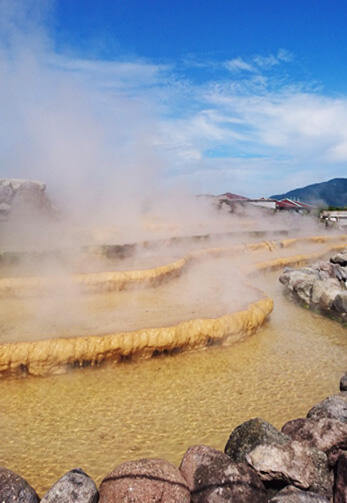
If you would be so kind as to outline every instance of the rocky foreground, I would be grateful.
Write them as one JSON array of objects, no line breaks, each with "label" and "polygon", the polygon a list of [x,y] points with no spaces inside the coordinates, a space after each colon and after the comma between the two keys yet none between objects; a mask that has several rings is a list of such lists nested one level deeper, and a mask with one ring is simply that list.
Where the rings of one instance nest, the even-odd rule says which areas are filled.
[{"label": "rocky foreground", "polygon": [[278,280],[286,287],[286,291],[294,298],[310,308],[331,316],[341,321],[347,321],[347,252],[343,252],[331,257],[329,261],[321,261],[310,266],[304,267],[298,269],[286,268]]},{"label": "rocky foreground", "polygon": [[[41,503],[159,503],[266,503],[347,503],[347,373],[340,380],[340,393],[327,398],[310,409],[306,417],[289,421],[279,430],[260,418],[251,419],[240,425],[232,432],[226,445],[224,453],[208,446],[200,445],[190,447],[185,454],[179,468],[162,459],[142,459],[121,464],[105,477],[98,490],[92,479],[80,468],[71,470],[55,483],[42,498]],[[0,466],[0,502],[36,503],[40,501],[34,489],[22,477],[7,469]]]}]

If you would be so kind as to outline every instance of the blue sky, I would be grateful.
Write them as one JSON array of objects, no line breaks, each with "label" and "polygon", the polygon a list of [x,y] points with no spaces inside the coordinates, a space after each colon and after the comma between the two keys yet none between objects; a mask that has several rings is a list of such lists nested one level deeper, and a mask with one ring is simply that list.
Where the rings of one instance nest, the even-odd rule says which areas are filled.
[{"label": "blue sky", "polygon": [[[98,176],[106,179],[109,172],[124,171],[137,164],[132,176],[143,179],[156,176],[147,165],[155,166],[161,177],[195,192],[237,192],[250,196],[269,195],[304,185],[347,175],[347,5],[345,1],[329,0],[258,1],[252,0],[177,1],[131,0],[57,0],[53,3],[37,0],[0,0],[0,50],[3,76],[0,99],[8,119],[2,140],[1,173],[7,175],[18,167],[20,174],[33,169],[35,176],[46,178],[59,169],[56,159],[66,150],[64,160],[69,176],[74,172],[80,177],[82,164],[90,175],[98,164]],[[14,156],[11,149],[20,141],[20,155]],[[80,145],[87,153],[78,153],[73,145]],[[85,148],[83,138],[92,139]],[[38,124],[47,124],[42,131]]]}]

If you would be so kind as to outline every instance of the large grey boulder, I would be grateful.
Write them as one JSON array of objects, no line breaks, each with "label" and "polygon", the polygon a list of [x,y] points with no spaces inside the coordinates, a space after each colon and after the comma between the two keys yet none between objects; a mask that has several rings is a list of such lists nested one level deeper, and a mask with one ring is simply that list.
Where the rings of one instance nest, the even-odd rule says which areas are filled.
[{"label": "large grey boulder", "polygon": [[99,489],[100,497],[98,502],[102,503],[190,503],[190,492],[187,483],[177,468],[165,460],[159,459],[139,459],[141,460],[127,462],[120,465],[113,471],[103,479]]},{"label": "large grey boulder", "polygon": [[287,292],[295,299],[314,309],[318,309],[325,314],[331,315],[343,322],[347,317],[347,268],[338,263],[321,261],[308,267],[296,269],[286,268],[278,279],[285,287]]},{"label": "large grey boulder", "polygon": [[225,503],[229,502],[240,503],[265,503],[267,500],[265,487],[259,477],[254,470],[244,463],[235,463],[225,454],[210,447],[200,445],[189,448],[182,460],[180,467],[181,472],[188,484],[191,494],[191,503]]},{"label": "large grey boulder", "polygon": [[269,500],[269,503],[329,503],[329,500],[325,497],[321,495],[314,493],[310,491],[304,491],[293,486],[288,486],[279,492],[274,497]]},{"label": "large grey boulder", "polygon": [[234,429],[229,438],[224,451],[234,462],[245,462],[247,454],[254,449],[257,445],[266,444],[278,444],[282,445],[290,441],[290,437],[287,436],[279,431],[269,423],[259,418],[254,418],[243,423]]},{"label": "large grey boulder", "polygon": [[42,499],[40,503],[98,503],[98,492],[95,483],[82,469],[78,468],[68,472],[55,483],[47,492]]},{"label": "large grey boulder", "polygon": [[0,502],[11,503],[38,503],[39,499],[34,489],[21,477],[15,473],[3,467],[0,467]]},{"label": "large grey boulder", "polygon": [[272,483],[293,485],[301,489],[312,491],[330,498],[332,493],[332,486],[333,480],[328,465],[327,455],[318,449],[308,447],[297,441],[293,441],[284,445],[268,444],[259,445],[246,456],[247,461],[257,472],[262,480]]},{"label": "large grey boulder", "polygon": [[309,447],[314,447],[324,452],[328,455],[330,451],[344,450],[347,449],[347,424],[337,420],[323,417],[323,418],[317,420],[313,419],[302,418],[290,421],[283,426],[281,431],[287,435],[293,440],[296,440],[304,444]]},{"label": "large grey boulder", "polygon": [[342,422],[347,423],[347,392],[342,392],[338,394],[329,397],[317,404],[308,411],[307,417],[316,420],[323,418],[328,418],[335,419]]}]

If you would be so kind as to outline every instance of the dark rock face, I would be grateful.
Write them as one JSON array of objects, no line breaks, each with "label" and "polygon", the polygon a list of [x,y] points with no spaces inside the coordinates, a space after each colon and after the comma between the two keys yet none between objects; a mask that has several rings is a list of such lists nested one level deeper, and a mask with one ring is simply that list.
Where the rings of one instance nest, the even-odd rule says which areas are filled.
[{"label": "dark rock face", "polygon": [[282,428],[282,432],[292,438],[310,447],[314,447],[324,452],[329,456],[329,452],[334,452],[340,449],[341,450],[347,449],[347,424],[337,420],[336,419],[324,418],[317,420],[301,418],[287,422]]},{"label": "dark rock face", "polygon": [[339,456],[336,466],[335,474],[334,495],[334,503],[346,503],[347,499],[347,453],[344,453]]},{"label": "dark rock face", "polygon": [[265,444],[278,444],[282,445],[290,441],[290,437],[287,436],[279,431],[269,423],[259,418],[255,418],[241,424],[233,430],[225,447],[224,451],[234,462],[244,462],[246,459],[246,455],[258,445]]},{"label": "dark rock face", "polygon": [[78,468],[68,472],[55,483],[42,498],[41,503],[74,503],[72,502],[81,503],[98,503],[98,492],[94,482],[83,470]]},{"label": "dark rock face", "polygon": [[302,489],[311,491],[325,496],[330,498],[332,491],[332,478],[328,466],[327,455],[318,449],[310,448],[296,441],[293,441],[284,445],[273,444],[269,445],[259,445],[246,456],[247,461],[258,473],[261,479],[273,483],[279,483],[290,484]]},{"label": "dark rock face", "polygon": [[339,253],[330,258],[330,262],[334,264],[338,264],[342,266],[342,267],[346,267],[347,265],[347,252],[342,252],[340,253]]},{"label": "dark rock face", "polygon": [[347,311],[347,291],[339,293],[338,293],[335,298],[332,305],[335,310],[340,313],[346,313]]},{"label": "dark rock face", "polygon": [[347,392],[342,392],[339,394],[330,396],[310,409],[307,415],[307,418],[318,420],[322,418],[328,418],[335,419],[342,422],[347,423]]},{"label": "dark rock face", "polygon": [[39,499],[34,489],[21,477],[10,470],[0,467],[0,501],[7,503],[38,503]]},{"label": "dark rock face", "polygon": [[293,486],[288,486],[276,494],[276,496],[269,500],[269,503],[329,503],[329,500],[322,496],[317,494],[310,491],[303,491]]},{"label": "dark rock face", "polygon": [[340,382],[340,391],[347,391],[347,372],[345,375],[341,377]]},{"label": "dark rock face", "polygon": [[186,482],[178,469],[166,461],[161,459],[142,459],[140,460],[127,462],[120,465],[116,469],[103,479],[99,489],[100,496],[99,503],[190,503],[190,492]]},{"label": "dark rock face", "polygon": [[192,503],[225,503],[229,502],[240,503],[262,503],[267,501],[265,488],[255,471],[244,463],[235,463],[225,454],[210,447],[201,445],[189,448],[184,456],[180,466],[180,470],[188,484],[191,492]]}]

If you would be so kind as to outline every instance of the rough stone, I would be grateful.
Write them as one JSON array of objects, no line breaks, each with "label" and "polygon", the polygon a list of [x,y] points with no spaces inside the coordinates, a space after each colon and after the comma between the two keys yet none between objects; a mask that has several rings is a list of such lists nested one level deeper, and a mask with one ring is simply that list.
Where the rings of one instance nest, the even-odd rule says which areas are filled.
[{"label": "rough stone", "polygon": [[344,373],[346,374],[341,377],[339,387],[340,387],[340,391],[347,391],[347,373]]},{"label": "rough stone", "polygon": [[139,459],[141,460],[127,462],[120,465],[113,471],[103,479],[99,489],[100,497],[98,503],[190,503],[190,492],[187,483],[177,468],[166,461],[161,459]]},{"label": "rough stone", "polygon": [[293,486],[288,486],[276,494],[276,496],[270,499],[268,503],[329,503],[329,500],[323,496],[310,491],[304,491]]},{"label": "rough stone", "polygon": [[[319,302],[319,308],[324,311],[330,311],[332,307],[338,294],[340,293],[340,289],[338,286],[334,287],[335,286],[330,286],[330,287],[326,289],[320,297]],[[333,280],[329,279],[322,283],[324,284],[328,282]]]},{"label": "rough stone", "polygon": [[328,456],[328,463],[331,468],[334,468],[336,465],[337,461],[340,456],[340,455],[345,454],[347,455],[347,451],[345,450],[332,448],[327,454]]},{"label": "rough stone", "polygon": [[320,261],[317,263],[305,268],[294,269],[286,268],[278,280],[285,285],[286,289],[294,299],[299,300],[309,307],[319,309],[324,313],[332,315],[337,319],[343,322],[347,317],[347,268],[338,263]]},{"label": "rough stone", "polygon": [[0,179],[0,202],[2,205],[2,215],[26,215],[28,210],[43,211],[47,212],[52,210],[52,205],[45,191],[47,187],[42,182],[20,179]]},{"label": "rough stone", "polygon": [[296,441],[283,445],[259,445],[246,456],[247,461],[258,473],[261,479],[273,483],[277,483],[291,484],[301,489],[308,490],[325,496],[330,498],[332,491],[332,478],[328,466],[328,462],[326,454],[317,449],[308,447]]},{"label": "rough stone", "polygon": [[10,182],[10,180],[4,179],[0,179],[0,203],[10,204],[14,193],[14,190]]},{"label": "rough stone", "polygon": [[347,278],[347,268],[340,266],[342,265],[336,264],[334,265],[334,269],[335,277],[340,281],[345,282]]},{"label": "rough stone", "polygon": [[347,392],[343,392],[331,396],[327,398],[310,409],[306,417],[316,420],[323,418],[330,418],[335,419],[342,422],[347,423]]},{"label": "rough stone", "polygon": [[343,291],[345,292],[341,292],[337,293],[333,302],[333,307],[337,312],[342,313],[347,313],[347,291]]},{"label": "rough stone", "polygon": [[39,499],[34,489],[21,477],[15,473],[3,467],[0,467],[0,502],[11,503],[13,502],[18,503],[38,503]]},{"label": "rough stone", "polygon": [[347,503],[347,452],[340,455],[336,464],[335,474],[334,495],[334,503]]},{"label": "rough stone", "polygon": [[332,278],[328,278],[326,281],[316,280],[313,285],[311,299],[312,303],[318,305],[323,309],[329,309],[339,291],[339,283],[337,279]]},{"label": "rough stone", "polygon": [[315,283],[315,278],[311,275],[298,271],[298,275],[293,273],[288,285],[291,291],[293,291],[299,298],[302,301],[306,304],[309,305],[311,301],[311,297],[314,281]]},{"label": "rough stone", "polygon": [[322,418],[318,420],[300,418],[288,422],[283,426],[281,431],[293,439],[305,444],[310,447],[314,447],[324,452],[328,455],[330,451],[334,451],[347,449],[347,424],[335,419],[327,418]]},{"label": "rough stone", "polygon": [[246,459],[246,455],[258,445],[263,444],[278,444],[282,445],[290,441],[290,437],[286,436],[269,423],[259,418],[254,418],[243,423],[234,429],[229,438],[224,451],[234,462],[244,462]]},{"label": "rough stone", "polygon": [[98,503],[98,492],[94,482],[82,469],[78,468],[68,472],[55,483],[42,498],[41,503],[71,503],[75,502],[82,503]]},{"label": "rough stone", "polygon": [[336,264],[338,264],[344,267],[346,267],[347,265],[347,252],[341,252],[343,253],[339,253],[330,258],[330,262]]},{"label": "rough stone", "polygon": [[225,503],[229,502],[240,503],[265,503],[267,500],[265,487],[259,477],[254,470],[244,463],[235,463],[225,454],[210,447],[200,445],[189,448],[184,456],[180,466],[181,472],[187,482],[191,492],[192,503]]}]

